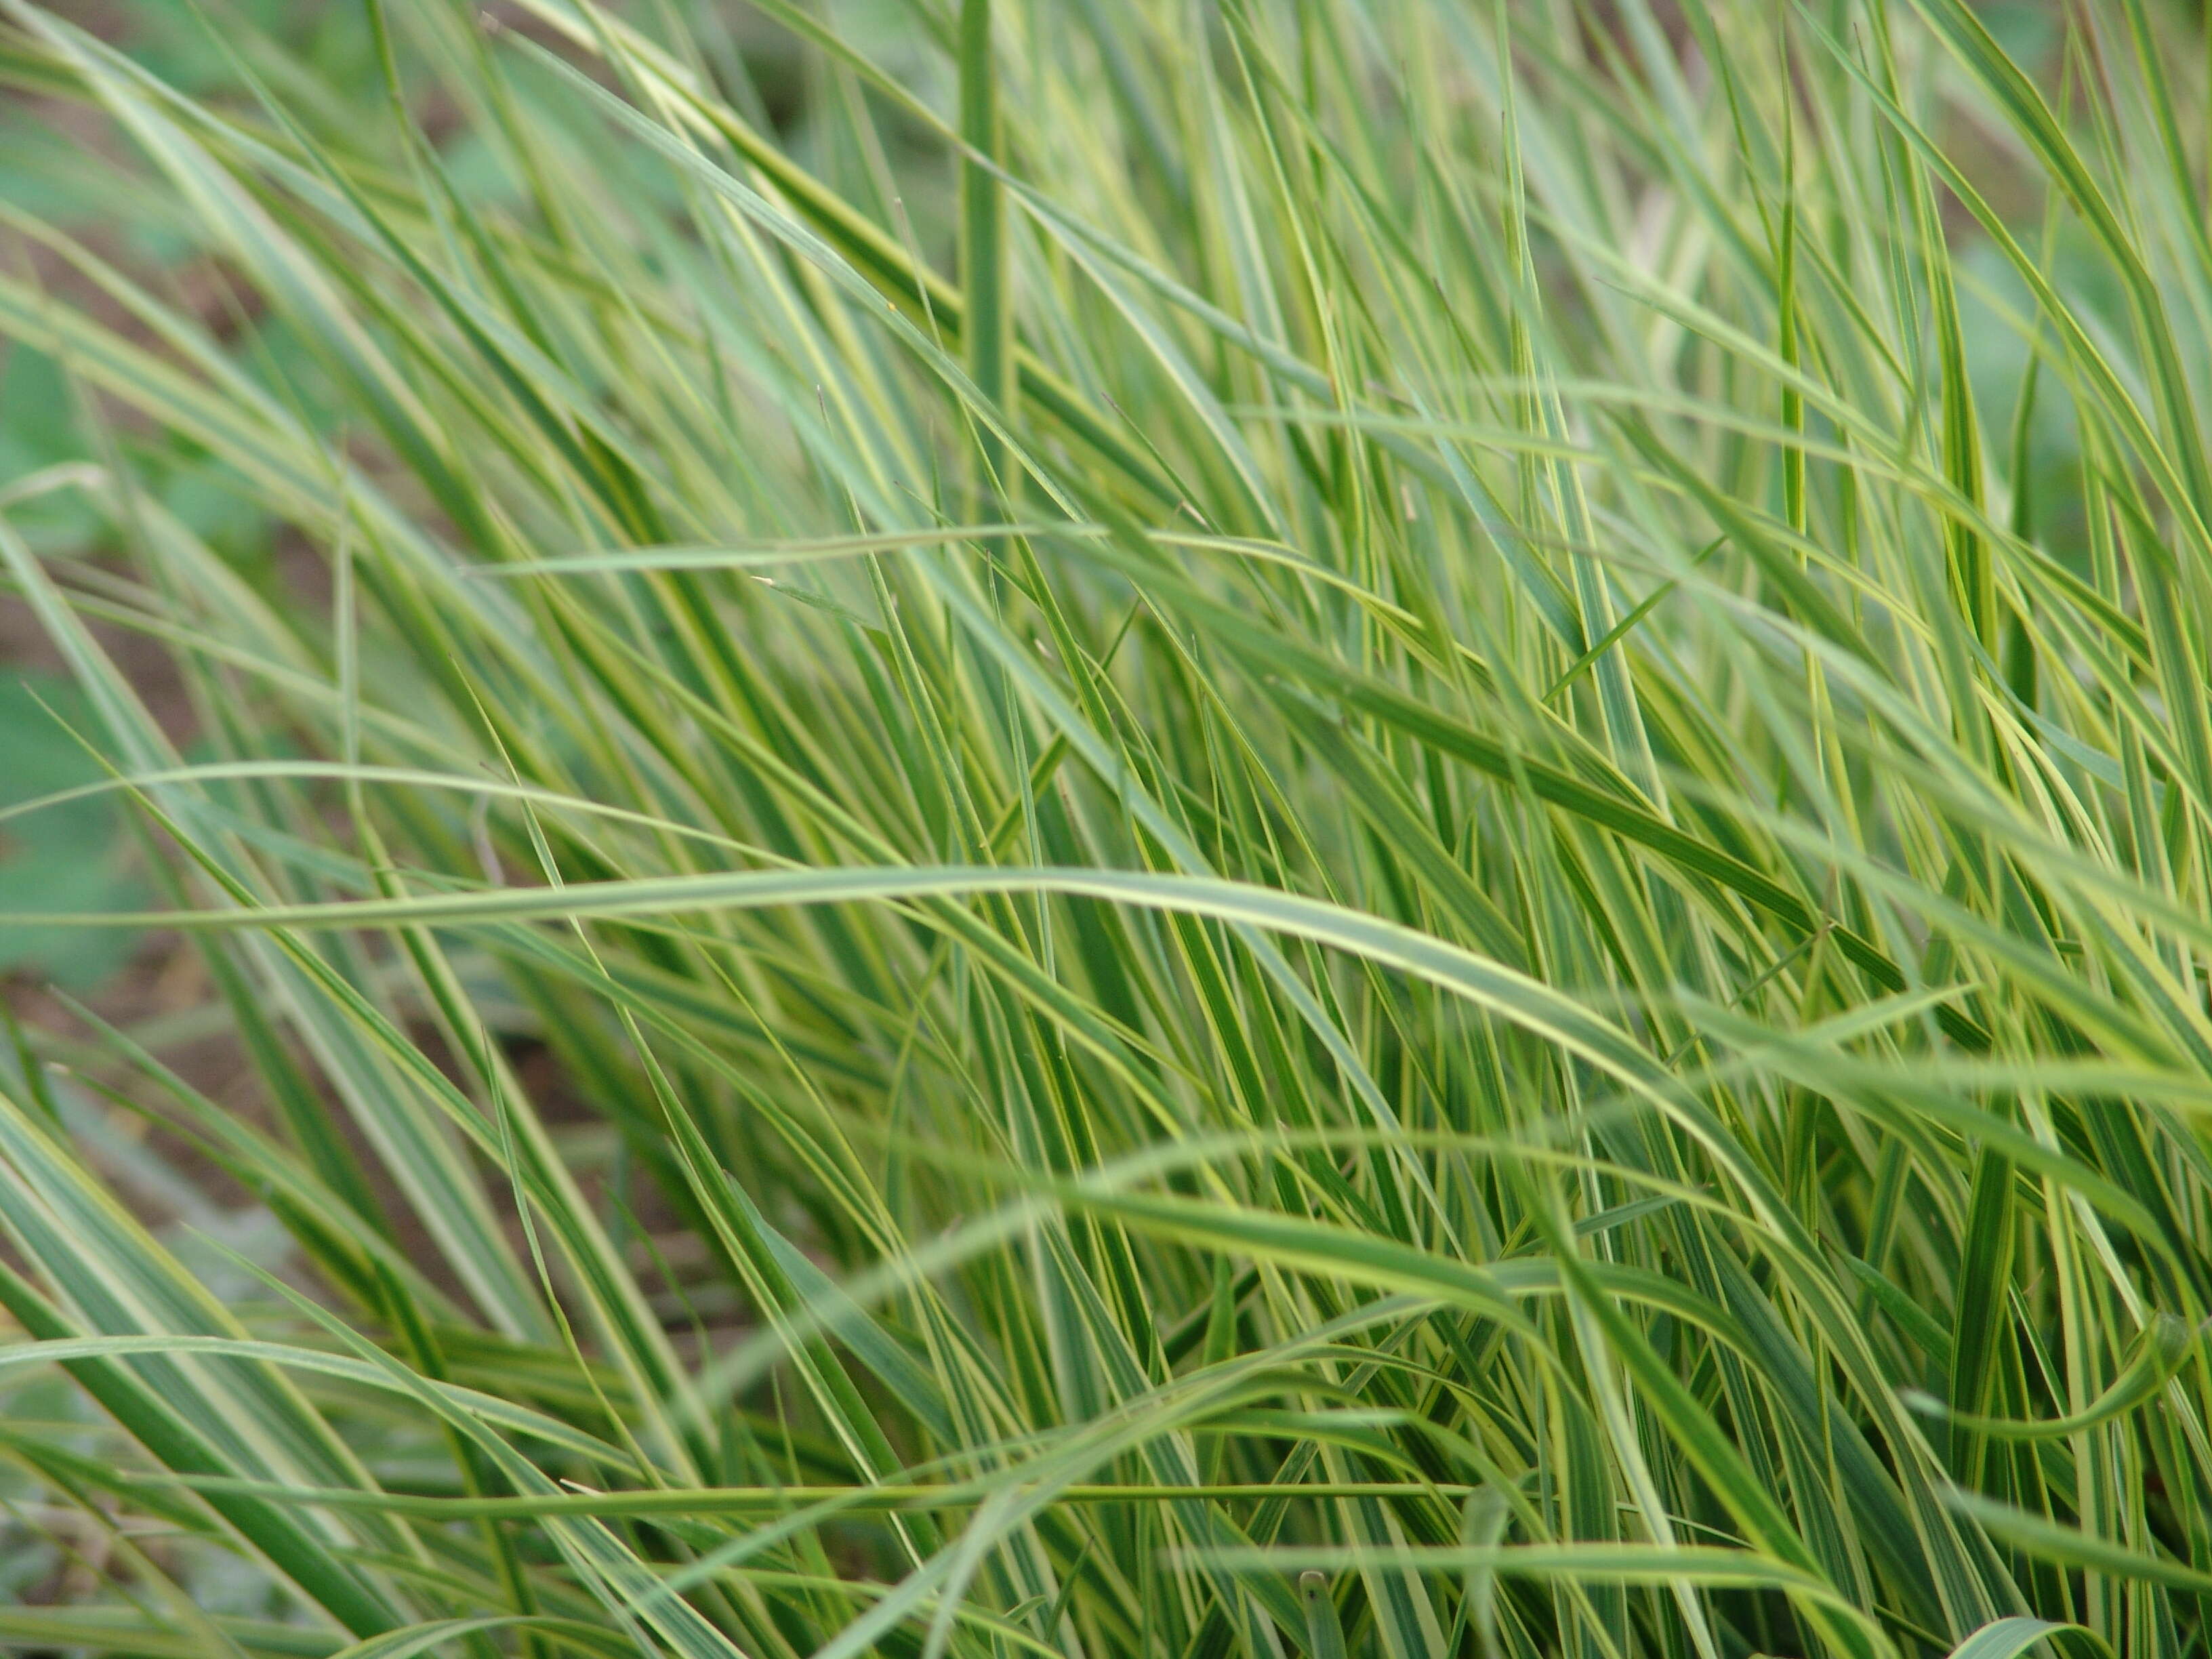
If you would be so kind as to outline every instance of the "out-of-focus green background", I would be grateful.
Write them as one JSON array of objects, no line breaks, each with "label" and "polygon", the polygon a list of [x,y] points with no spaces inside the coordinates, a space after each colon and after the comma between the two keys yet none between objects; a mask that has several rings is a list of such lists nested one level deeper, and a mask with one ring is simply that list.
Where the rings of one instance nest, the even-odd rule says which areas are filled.
[{"label": "out-of-focus green background", "polygon": [[[202,251],[178,204],[134,167],[128,145],[94,110],[48,98],[18,77],[0,94],[0,260],[112,321],[119,311],[21,227],[33,219],[61,229],[163,299],[182,300],[219,339],[251,356],[306,409],[316,409],[318,376],[309,356]],[[51,0],[49,9],[114,45],[181,92],[240,105],[250,103],[249,76],[281,86],[311,76],[329,95],[302,102],[333,124],[374,114],[383,96],[364,5],[353,0]],[[132,831],[113,802],[92,800],[0,827],[0,912],[127,908],[148,900]],[[0,808],[100,778],[100,765],[71,732],[84,726],[80,703],[21,605],[0,592]],[[174,514],[258,583],[297,603],[322,603],[313,562],[288,557],[283,531],[235,495],[204,456],[118,428],[101,438],[129,447],[137,474]],[[35,1001],[49,984],[72,994],[102,993],[102,1006],[128,1018],[157,1013],[189,991],[166,950],[125,935],[21,928],[0,931],[0,989]],[[714,70],[805,160],[819,148],[807,117],[822,96],[790,37],[739,0],[683,0],[676,8],[715,58]],[[0,491],[55,468],[98,460],[99,442],[84,431],[65,366],[37,351],[0,340]],[[10,520],[46,556],[95,562],[105,556],[98,521],[77,492],[64,487],[8,502]],[[844,0],[834,7],[839,22],[926,88],[931,59],[915,47],[928,15],[920,0]],[[187,751],[207,713],[191,708],[151,641],[110,634],[103,641]],[[424,85],[422,112],[463,194],[499,189],[481,137],[450,119],[440,133],[437,87]],[[950,171],[922,167],[920,180],[939,179],[944,197],[906,204],[926,254],[950,258]]]}]

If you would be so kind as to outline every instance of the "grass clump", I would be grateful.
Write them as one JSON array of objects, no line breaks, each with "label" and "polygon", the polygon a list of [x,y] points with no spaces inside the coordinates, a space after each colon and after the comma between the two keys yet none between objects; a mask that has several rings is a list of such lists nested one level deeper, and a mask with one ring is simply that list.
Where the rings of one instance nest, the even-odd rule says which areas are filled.
[{"label": "grass clump", "polygon": [[[115,139],[11,225],[0,329],[66,385],[80,453],[6,480],[0,564],[83,700],[74,730],[143,832],[161,903],[14,924],[180,931],[255,1085],[210,1098],[145,1030],[47,1023],[21,1035],[0,1103],[0,1435],[16,1523],[73,1589],[0,1610],[0,1641],[131,1655],[1167,1656],[1899,1655],[2200,1652],[2208,1635],[2212,884],[2212,495],[2203,24],[2148,0],[1984,15],[1960,0],[1689,4],[969,0],[833,7],[367,0],[311,33],[214,17],[188,91],[52,9],[5,0],[5,73]],[[201,733],[189,762],[114,653],[134,635],[167,653]],[[115,248],[116,220],[222,282],[198,307]]]}]

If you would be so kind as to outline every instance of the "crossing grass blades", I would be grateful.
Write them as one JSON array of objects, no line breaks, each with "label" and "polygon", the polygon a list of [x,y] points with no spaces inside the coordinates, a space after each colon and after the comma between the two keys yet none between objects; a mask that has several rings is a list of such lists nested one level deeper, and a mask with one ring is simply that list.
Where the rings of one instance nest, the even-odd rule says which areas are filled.
[{"label": "crossing grass blades", "polygon": [[[931,0],[867,6],[346,0],[319,33],[210,14],[190,89],[58,8],[4,0],[0,71],[84,134],[78,197],[13,202],[0,332],[60,373],[77,459],[2,480],[5,580],[91,711],[73,731],[143,840],[158,903],[65,922],[183,937],[250,1080],[205,1093],[155,1030],[49,1012],[22,1030],[0,1100],[0,1429],[10,1536],[55,1565],[0,1614],[16,1649],[187,1659],[665,1655],[674,1659],[1293,1659],[2202,1653],[2212,1633],[2212,451],[2204,19],[2179,3]],[[174,665],[199,732],[188,759],[118,661],[133,634]],[[178,505],[183,469],[243,505],[234,532]]]}]

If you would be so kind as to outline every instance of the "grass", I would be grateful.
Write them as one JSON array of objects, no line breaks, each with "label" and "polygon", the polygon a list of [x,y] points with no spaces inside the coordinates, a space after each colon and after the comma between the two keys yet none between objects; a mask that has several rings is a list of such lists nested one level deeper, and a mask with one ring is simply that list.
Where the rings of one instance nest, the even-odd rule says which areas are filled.
[{"label": "grass", "polygon": [[[85,914],[33,894],[7,926],[183,934],[252,1082],[210,1098],[159,1030],[34,1021],[0,1076],[0,1495],[19,1557],[0,1639],[19,1650],[234,1659],[663,1654],[679,1659],[1881,1656],[2202,1653],[2212,1638],[2212,477],[2204,23],[2152,0],[1978,11],[1960,0],[1457,4],[1429,0],[978,0],[719,6],[364,0],[312,34],[218,12],[185,90],[48,9],[4,0],[0,72],[112,136],[12,206],[0,327],[49,385],[39,465],[0,482],[0,565],[74,684],[70,730],[96,781],[0,811],[10,838],[88,799],[128,805],[149,893]],[[201,735],[188,759],[114,653],[134,634],[174,664]]]}]

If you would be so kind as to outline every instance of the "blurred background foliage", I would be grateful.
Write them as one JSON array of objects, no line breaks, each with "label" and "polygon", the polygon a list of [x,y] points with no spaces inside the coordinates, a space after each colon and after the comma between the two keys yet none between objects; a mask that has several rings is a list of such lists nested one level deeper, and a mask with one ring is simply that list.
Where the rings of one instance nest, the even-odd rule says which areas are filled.
[{"label": "blurred background foliage", "polygon": [[[113,166],[100,148],[118,142],[93,111],[40,96],[36,76],[0,81],[0,259],[81,301],[89,284],[23,234],[33,221],[62,230],[203,321],[215,338],[248,355],[322,434],[339,435],[318,358],[285,320],[235,288],[174,196]],[[180,92],[221,106],[250,102],[241,70],[294,84],[303,70],[318,77],[307,112],[336,133],[374,124],[384,103],[365,7],[350,0],[97,0],[55,11],[113,44]],[[860,162],[835,149],[838,124],[817,119],[826,94],[791,36],[739,0],[685,0],[678,10],[734,100],[817,173],[842,179]],[[105,798],[38,819],[27,832],[0,831],[0,911],[120,908],[146,894],[125,812]],[[137,481],[272,600],[292,605],[281,526],[236,489],[221,465],[174,434],[134,432],[127,424],[107,436],[126,446]],[[99,767],[70,731],[69,714],[82,708],[11,598],[0,593],[0,807],[99,776]],[[62,366],[33,346],[0,337],[0,485],[71,462],[97,462]],[[22,928],[0,931],[0,975],[90,993],[108,983],[142,945],[127,936]],[[918,247],[942,270],[951,264],[954,215],[951,165],[931,137],[890,111],[880,127],[912,199],[900,204]],[[921,44],[945,22],[914,0],[842,0],[835,16],[924,96],[950,97],[950,87]],[[511,207],[515,189],[481,132],[441,118],[439,86],[416,70],[423,122],[464,204]],[[114,552],[107,525],[81,491],[60,488],[10,506],[10,520],[40,553],[95,562]],[[151,676],[155,708],[195,759],[192,713],[151,653],[120,641],[125,658]],[[675,187],[664,170],[640,167],[638,189],[673,204]],[[152,946],[154,971],[173,944]]]}]

